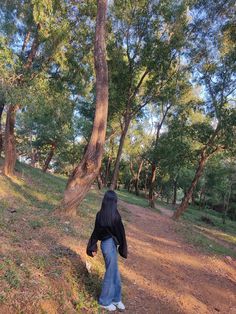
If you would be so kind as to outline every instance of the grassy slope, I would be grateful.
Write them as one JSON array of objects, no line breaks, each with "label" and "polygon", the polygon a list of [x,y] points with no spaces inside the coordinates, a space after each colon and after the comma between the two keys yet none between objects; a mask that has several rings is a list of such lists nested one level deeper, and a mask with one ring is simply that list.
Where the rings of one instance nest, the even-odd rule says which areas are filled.
[{"label": "grassy slope", "polygon": [[[99,313],[98,304],[95,300],[99,292],[103,270],[103,264],[100,252],[97,258],[92,260],[86,256],[85,251],[86,244],[93,227],[95,214],[100,205],[101,193],[92,189],[82,204],[77,217],[72,219],[61,218],[53,214],[53,210],[60,200],[67,180],[62,177],[49,174],[43,174],[40,170],[17,164],[17,178],[13,180],[8,179],[0,175],[0,287],[0,312],[13,313]],[[215,214],[213,218],[219,223],[218,229],[211,228],[198,220],[200,214],[193,209],[184,216],[188,223],[181,222],[179,229],[188,240],[214,253],[235,255],[231,250],[207,238],[198,227],[206,229],[210,232],[219,232],[220,224],[220,220]],[[119,198],[131,203],[146,207],[148,206],[147,200],[141,197],[137,197],[122,190],[118,192]],[[236,231],[234,227],[235,223],[227,222],[226,229],[220,231],[230,241],[235,241]],[[88,273],[85,266],[86,259],[92,266],[92,272]],[[128,216],[124,210],[123,216]]]},{"label": "grassy slope", "polygon": [[[236,222],[228,219],[226,220],[226,224],[223,224],[221,214],[218,213],[212,210],[206,209],[201,211],[195,207],[190,207],[182,217],[182,221],[189,222],[186,224],[185,222],[183,229],[178,231],[182,232],[187,240],[192,243],[211,253],[236,257]],[[213,225],[210,225],[202,221],[201,217],[205,217],[209,218]]]},{"label": "grassy slope", "polygon": [[[180,219],[180,223],[176,230],[178,232],[182,234],[187,241],[207,252],[215,254],[226,255],[236,257],[236,222],[231,220],[227,219],[225,224],[223,224],[221,214],[209,209],[200,210],[195,206],[190,206]],[[157,203],[161,206],[170,210],[174,208],[170,205],[158,200]],[[212,226],[202,221],[202,217],[209,218],[212,223]]]},{"label": "grassy slope", "polygon": [[101,256],[92,261],[93,267],[92,273],[87,272],[85,265],[87,258],[85,252],[86,243],[93,227],[94,217],[100,203],[98,192],[92,190],[83,202],[78,216],[74,219],[61,218],[52,214],[53,209],[60,199],[66,183],[65,178],[48,174],[43,174],[40,170],[17,164],[17,179],[11,180],[0,175],[0,282],[0,312],[13,313],[99,313],[98,306],[96,300],[101,282],[103,267]]}]

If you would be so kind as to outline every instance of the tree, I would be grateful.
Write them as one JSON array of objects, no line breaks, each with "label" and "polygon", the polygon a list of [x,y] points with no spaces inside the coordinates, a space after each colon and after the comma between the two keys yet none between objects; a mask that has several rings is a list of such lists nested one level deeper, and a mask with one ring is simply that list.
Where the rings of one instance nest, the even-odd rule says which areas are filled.
[{"label": "tree", "polygon": [[[233,17],[231,8],[226,5],[219,15],[218,3],[211,8],[207,6],[212,2],[210,1],[205,4],[200,5],[200,9],[205,11],[206,17],[203,23],[202,17],[196,16],[196,24],[201,18],[201,23],[194,35],[194,40],[190,54],[193,65],[193,74],[195,78],[203,87],[205,91],[205,106],[208,117],[212,119],[212,126],[207,131],[208,135],[204,139],[202,147],[199,150],[199,158],[198,163],[194,177],[183,200],[173,216],[176,220],[187,209],[189,201],[198,182],[203,172],[204,167],[208,159],[220,151],[231,149],[234,145],[231,135],[235,133],[235,126],[236,116],[233,102],[230,100],[234,95],[236,89],[235,70],[235,52],[232,48],[224,49],[225,36],[228,36],[228,28],[231,23]],[[212,29],[211,33],[206,32],[207,29]],[[235,41],[232,41],[233,46],[235,47]],[[216,12],[213,17],[212,12]]]},{"label": "tree", "polygon": [[63,200],[60,207],[61,211],[67,214],[75,214],[77,206],[79,205],[89,189],[94,180],[97,176],[99,172],[102,158],[106,132],[107,117],[108,109],[108,74],[106,58],[106,51],[105,28],[106,21],[107,1],[105,0],[97,0],[97,13],[96,26],[94,50],[94,57],[96,77],[96,107],[92,133],[84,155],[79,165],[75,168],[68,181]]},{"label": "tree", "polygon": [[187,6],[184,0],[179,3],[161,1],[157,3],[156,1],[145,1],[135,2],[129,1],[124,4],[117,1],[114,4],[114,16],[113,31],[115,35],[115,40],[112,47],[114,52],[109,63],[111,71],[111,104],[119,104],[121,132],[118,150],[113,173],[111,188],[115,188],[119,170],[119,166],[125,138],[131,122],[139,115],[146,105],[154,101],[168,81],[174,79],[176,72],[178,72],[178,62],[185,39],[184,34],[185,34],[187,18],[186,19]]},{"label": "tree", "polygon": [[5,104],[5,98],[3,92],[2,94],[0,90],[0,157],[3,149],[3,139],[2,124],[2,118],[4,110]]},{"label": "tree", "polygon": [[[34,151],[39,155],[40,153],[40,163],[44,172],[46,172],[51,161],[56,151],[65,146],[74,136],[73,119],[73,113],[75,106],[75,101],[70,100],[70,91],[66,87],[56,81],[46,80],[44,77],[42,80],[38,79],[35,79],[35,86],[31,86],[30,93],[27,95],[29,104],[24,106],[24,110],[18,113],[17,134],[21,142],[21,154],[31,158],[31,165],[34,165],[35,161]],[[46,157],[44,152],[46,149]],[[42,161],[42,157],[44,157],[43,163]]]},{"label": "tree", "polygon": [[[70,85],[71,93],[79,91],[82,85],[82,77],[85,77],[89,71],[88,60],[90,54],[84,54],[83,47],[89,48],[90,42],[90,38],[89,33],[91,28],[88,24],[87,14],[86,10],[91,3],[87,5],[66,3],[62,1],[51,0],[46,2],[44,0],[34,1],[12,1],[4,1],[1,10],[1,29],[2,31],[0,39],[1,51],[1,76],[2,84],[6,90],[6,104],[9,114],[12,118],[7,120],[8,123],[14,123],[17,107],[22,108],[25,104],[25,97],[29,92],[31,86],[34,82],[35,78],[39,77],[54,80],[60,79]],[[14,175],[14,164],[15,158],[7,158],[13,155],[15,150],[14,141],[7,138],[14,138],[14,131],[15,125],[6,126],[5,156],[6,155],[4,167],[6,175]],[[86,60],[81,66],[75,67],[79,60]],[[6,134],[12,130],[12,134]],[[87,41],[81,39],[85,37]],[[6,59],[2,58],[2,54]]]},{"label": "tree", "polygon": [[[131,175],[129,179],[128,186],[128,190],[132,190],[133,187],[137,196],[140,192],[140,177],[144,163],[144,159],[143,156],[145,151],[150,143],[150,135],[145,130],[148,126],[148,121],[145,121],[145,117],[142,117],[142,120],[141,119],[132,124],[128,133],[124,147],[124,156]],[[142,121],[142,125],[140,122]]]}]

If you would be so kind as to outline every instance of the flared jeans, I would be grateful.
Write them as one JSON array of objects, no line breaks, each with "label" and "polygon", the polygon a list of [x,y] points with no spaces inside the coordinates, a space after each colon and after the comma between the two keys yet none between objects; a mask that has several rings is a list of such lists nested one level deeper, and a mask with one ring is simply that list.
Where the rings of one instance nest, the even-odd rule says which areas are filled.
[{"label": "flared jeans", "polygon": [[118,302],[121,301],[121,282],[120,275],[118,267],[118,258],[117,247],[114,242],[112,238],[110,238],[101,242],[101,248],[103,255],[105,263],[106,270],[103,281],[102,286],[102,290],[99,299],[99,304],[106,306],[109,305],[114,302]]}]

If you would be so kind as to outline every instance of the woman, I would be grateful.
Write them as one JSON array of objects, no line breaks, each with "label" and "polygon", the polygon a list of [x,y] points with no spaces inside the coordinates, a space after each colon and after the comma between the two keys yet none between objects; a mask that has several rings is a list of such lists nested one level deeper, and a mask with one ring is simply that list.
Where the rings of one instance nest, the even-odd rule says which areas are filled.
[{"label": "woman", "polygon": [[117,307],[120,310],[125,310],[125,307],[121,300],[121,282],[118,268],[117,247],[119,253],[123,258],[127,258],[127,246],[125,232],[121,217],[117,209],[117,194],[113,191],[110,190],[105,193],[102,203],[101,210],[97,213],[94,230],[88,243],[87,250],[87,254],[92,257],[96,255],[97,251],[97,241],[101,239],[101,248],[105,262],[106,270],[102,286],[102,290],[99,299],[99,305],[109,311],[115,311]]}]

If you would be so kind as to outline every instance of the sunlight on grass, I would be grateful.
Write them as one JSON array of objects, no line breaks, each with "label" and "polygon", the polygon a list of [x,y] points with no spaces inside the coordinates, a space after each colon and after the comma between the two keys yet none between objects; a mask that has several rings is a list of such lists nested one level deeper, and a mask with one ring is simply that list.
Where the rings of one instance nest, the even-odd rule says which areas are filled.
[{"label": "sunlight on grass", "polygon": [[196,228],[198,228],[198,226],[194,226],[193,224],[188,224],[188,225],[181,223],[183,224],[179,224],[176,228],[176,231],[181,234],[187,242],[191,243],[206,252],[214,254],[223,255],[228,255],[233,257],[236,258],[236,252],[232,249],[225,246],[224,245],[217,242],[217,239],[215,240],[211,238],[207,237],[208,236]]},{"label": "sunlight on grass", "polygon": [[214,229],[205,228],[203,227],[197,226],[195,227],[215,237],[223,240],[233,244],[236,244],[236,236],[225,233]]},{"label": "sunlight on grass", "polygon": [[118,198],[128,203],[144,207],[149,207],[148,200],[141,196],[138,196],[134,194],[130,193],[125,190],[116,190],[116,192],[118,196]]}]

